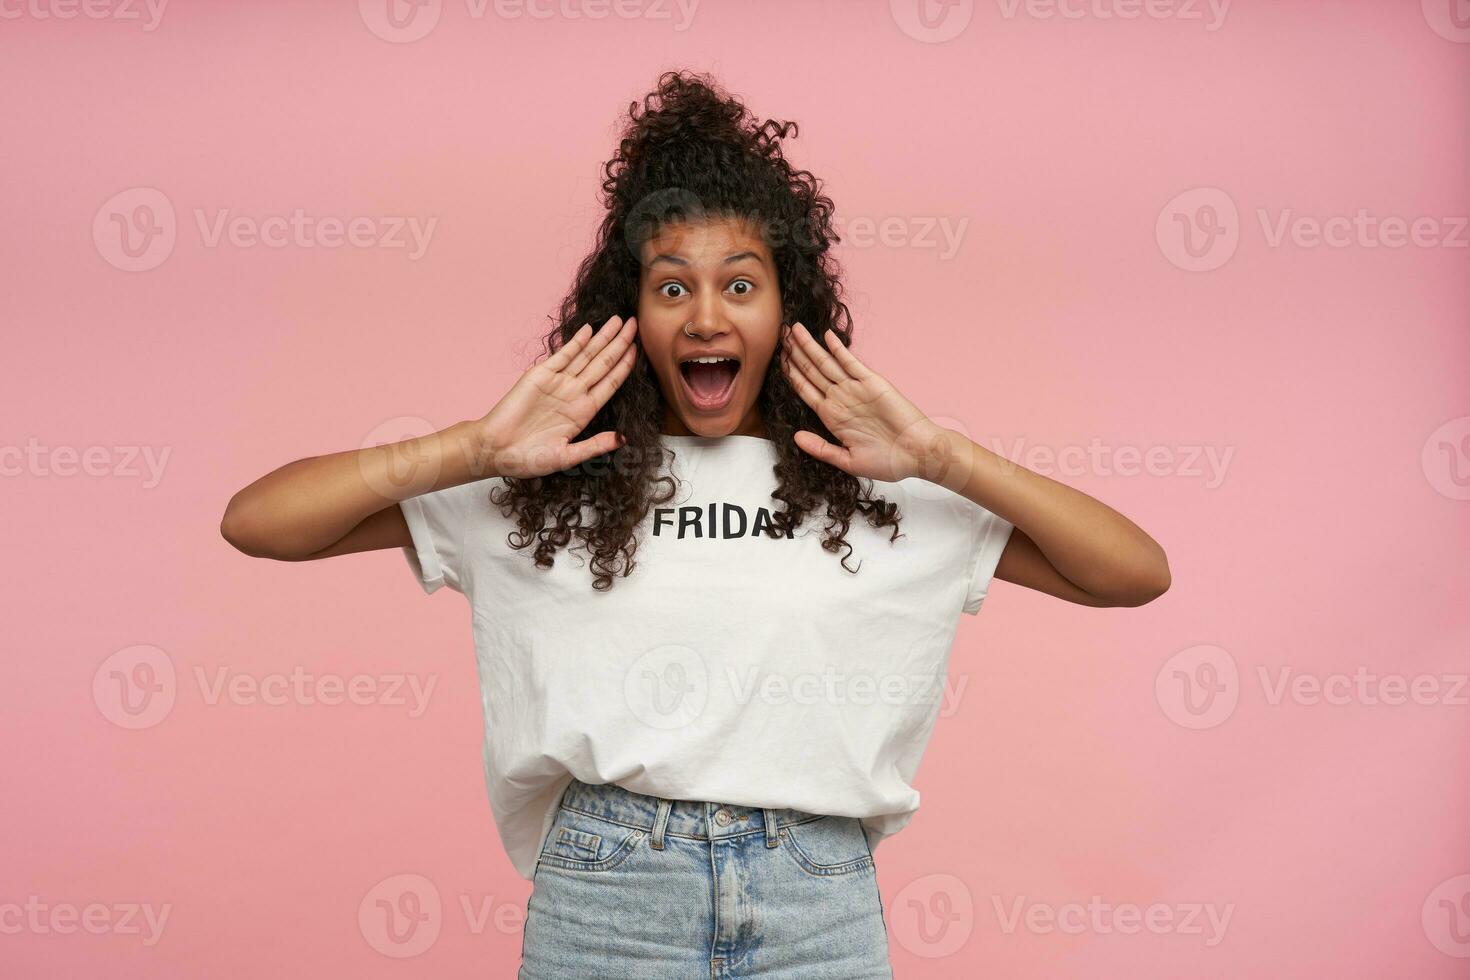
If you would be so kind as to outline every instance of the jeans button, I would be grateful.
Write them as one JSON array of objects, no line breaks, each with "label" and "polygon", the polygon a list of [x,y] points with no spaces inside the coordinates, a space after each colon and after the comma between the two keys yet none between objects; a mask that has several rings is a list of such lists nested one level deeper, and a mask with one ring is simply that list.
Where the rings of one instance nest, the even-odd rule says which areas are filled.
[{"label": "jeans button", "polygon": [[723,826],[729,825],[733,819],[730,811],[726,808],[722,807],[715,815],[716,822]]}]

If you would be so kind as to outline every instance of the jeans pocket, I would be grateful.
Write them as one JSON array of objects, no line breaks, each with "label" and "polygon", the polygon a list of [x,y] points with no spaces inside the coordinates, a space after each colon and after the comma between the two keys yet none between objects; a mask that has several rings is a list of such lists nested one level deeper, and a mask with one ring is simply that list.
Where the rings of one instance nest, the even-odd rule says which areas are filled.
[{"label": "jeans pocket", "polygon": [[779,831],[782,847],[797,865],[806,873],[821,877],[837,876],[873,869],[875,862],[859,819],[851,817],[822,816],[816,819],[786,826]]},{"label": "jeans pocket", "polygon": [[559,809],[538,858],[537,868],[550,867],[583,872],[608,872],[620,866],[636,851],[647,832],[564,807]]}]

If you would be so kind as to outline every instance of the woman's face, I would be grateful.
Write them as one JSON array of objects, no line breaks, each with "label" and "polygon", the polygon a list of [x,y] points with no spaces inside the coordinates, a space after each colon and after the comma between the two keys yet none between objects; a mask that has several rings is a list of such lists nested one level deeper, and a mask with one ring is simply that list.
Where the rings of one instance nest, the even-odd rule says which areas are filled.
[{"label": "woman's face", "polygon": [[[712,220],[668,225],[643,245],[637,315],[639,341],[658,378],[666,405],[664,434],[714,436],[738,434],[768,437],[755,405],[781,330],[782,305],[773,256],[753,224],[733,219]],[[719,363],[692,363],[702,355]]]}]

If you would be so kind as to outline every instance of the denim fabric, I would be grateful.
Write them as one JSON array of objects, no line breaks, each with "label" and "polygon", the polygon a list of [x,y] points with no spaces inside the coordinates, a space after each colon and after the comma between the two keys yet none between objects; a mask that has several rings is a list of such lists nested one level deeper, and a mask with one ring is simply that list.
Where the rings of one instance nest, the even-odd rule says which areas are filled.
[{"label": "denim fabric", "polygon": [[519,980],[598,980],[615,976],[646,980],[891,980],[887,934],[871,848],[859,820],[789,809],[763,809],[721,803],[671,800],[635,793],[610,784],[588,784],[574,779],[566,788],[536,865],[524,932]]}]

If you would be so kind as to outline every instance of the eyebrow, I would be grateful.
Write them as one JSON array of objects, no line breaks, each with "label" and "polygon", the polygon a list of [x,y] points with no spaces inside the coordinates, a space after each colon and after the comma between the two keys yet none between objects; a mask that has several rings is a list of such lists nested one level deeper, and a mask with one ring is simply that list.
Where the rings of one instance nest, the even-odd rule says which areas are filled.
[{"label": "eyebrow", "polygon": [[[658,254],[649,263],[650,267],[662,261],[681,266],[688,266],[688,261],[680,257],[668,254]],[[728,265],[746,258],[753,258],[760,261],[760,257],[757,253],[748,250],[732,254],[724,259],[722,265]]]}]

